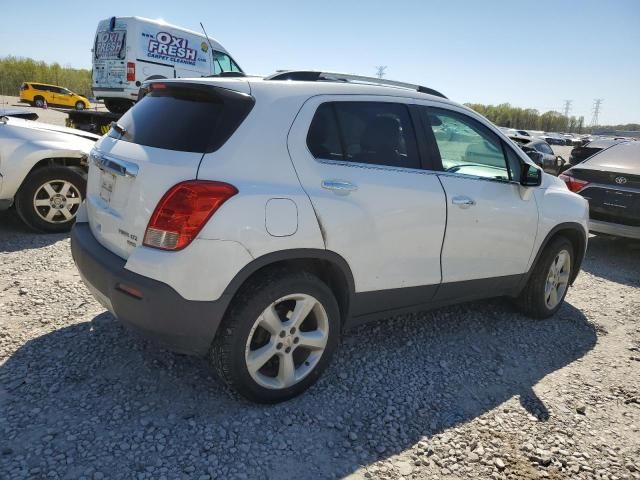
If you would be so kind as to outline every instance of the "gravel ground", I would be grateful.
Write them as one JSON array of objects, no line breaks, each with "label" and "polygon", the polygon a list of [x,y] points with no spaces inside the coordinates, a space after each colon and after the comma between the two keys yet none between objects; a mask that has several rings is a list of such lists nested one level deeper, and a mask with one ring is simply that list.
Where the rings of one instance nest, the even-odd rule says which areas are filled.
[{"label": "gravel ground", "polygon": [[75,272],[66,235],[35,235],[26,231],[11,214],[0,215],[0,478],[171,479],[385,478],[640,479],[640,243],[592,237],[584,269],[556,318],[536,322],[517,314],[505,300],[478,302],[415,315],[397,317],[348,332],[329,370],[307,394],[279,406],[257,406],[229,396],[203,360],[172,354],[128,332],[93,300]]}]

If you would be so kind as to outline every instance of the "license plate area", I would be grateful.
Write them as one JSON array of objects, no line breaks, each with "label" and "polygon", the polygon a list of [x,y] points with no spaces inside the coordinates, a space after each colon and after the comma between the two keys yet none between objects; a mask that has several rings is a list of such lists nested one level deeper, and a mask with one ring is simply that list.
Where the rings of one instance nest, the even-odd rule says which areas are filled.
[{"label": "license plate area", "polygon": [[626,209],[631,207],[634,199],[634,195],[629,192],[606,190],[603,201],[605,208],[612,210],[621,210]]},{"label": "license plate area", "polygon": [[116,180],[116,176],[108,171],[101,170],[100,179],[100,197],[108,204],[110,204],[112,195],[115,188]]}]

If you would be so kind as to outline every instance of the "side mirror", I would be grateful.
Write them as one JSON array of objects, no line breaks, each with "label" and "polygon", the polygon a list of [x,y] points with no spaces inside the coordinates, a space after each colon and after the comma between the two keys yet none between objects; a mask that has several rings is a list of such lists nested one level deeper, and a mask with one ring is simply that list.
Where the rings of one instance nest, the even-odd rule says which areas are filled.
[{"label": "side mirror", "polygon": [[543,162],[544,154],[533,149],[527,149],[525,152],[534,163],[541,166],[543,165]]},{"label": "side mirror", "polygon": [[556,159],[556,166],[559,167],[563,166],[566,163],[562,156],[557,156]]},{"label": "side mirror", "polygon": [[520,184],[523,186],[532,187],[541,185],[542,179],[542,170],[539,169],[523,161],[522,160],[521,167]]}]

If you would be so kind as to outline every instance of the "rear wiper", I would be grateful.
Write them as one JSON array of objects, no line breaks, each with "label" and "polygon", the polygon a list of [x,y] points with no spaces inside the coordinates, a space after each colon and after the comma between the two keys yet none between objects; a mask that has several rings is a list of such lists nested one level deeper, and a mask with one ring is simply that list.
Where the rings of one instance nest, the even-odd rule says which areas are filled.
[{"label": "rear wiper", "polygon": [[126,132],[126,129],[113,120],[110,125],[112,129],[113,129],[117,132],[122,136],[124,136]]}]

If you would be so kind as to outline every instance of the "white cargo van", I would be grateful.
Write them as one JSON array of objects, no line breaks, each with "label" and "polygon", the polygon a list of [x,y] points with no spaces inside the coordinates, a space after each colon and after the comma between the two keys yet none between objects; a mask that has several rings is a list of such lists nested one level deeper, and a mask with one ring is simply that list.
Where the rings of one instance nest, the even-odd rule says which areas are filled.
[{"label": "white cargo van", "polygon": [[212,38],[199,33],[157,21],[138,17],[113,17],[99,22],[92,51],[93,65],[93,94],[98,99],[103,99],[108,110],[121,114],[136,102],[139,88],[144,80],[185,77],[200,77],[223,74],[230,75],[244,73],[222,45]]}]

